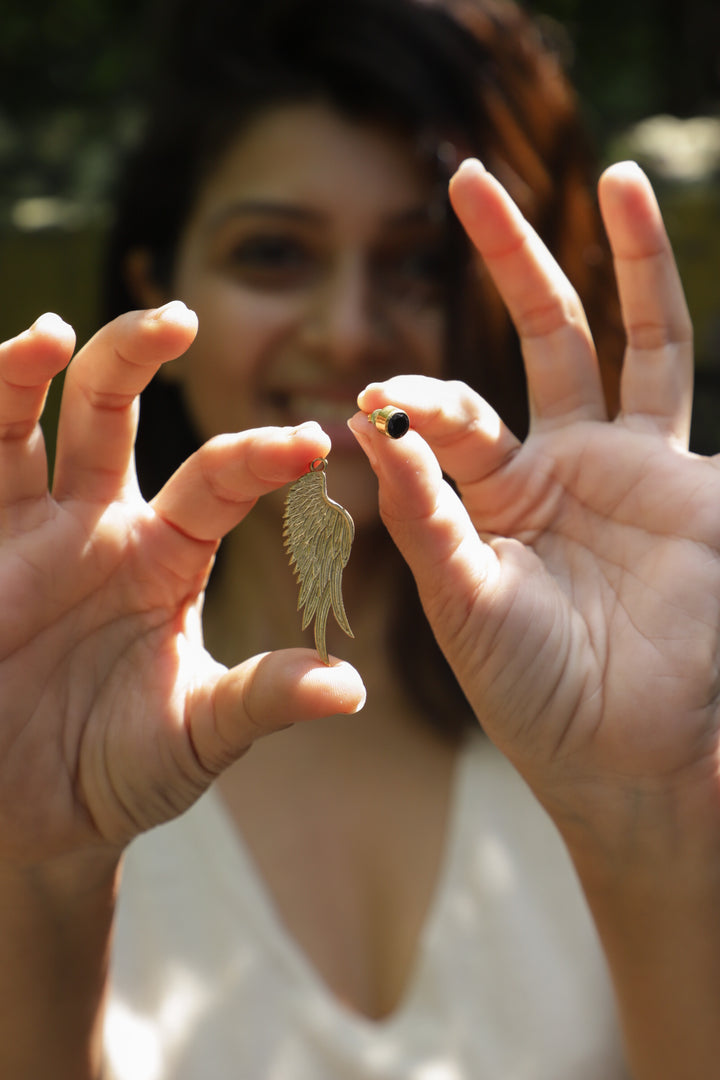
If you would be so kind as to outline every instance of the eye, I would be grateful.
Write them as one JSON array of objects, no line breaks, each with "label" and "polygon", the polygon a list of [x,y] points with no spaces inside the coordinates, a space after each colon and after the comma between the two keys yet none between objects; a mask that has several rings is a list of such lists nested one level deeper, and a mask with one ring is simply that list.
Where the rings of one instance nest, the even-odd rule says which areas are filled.
[{"label": "eye", "polygon": [[226,262],[232,273],[252,287],[263,288],[284,288],[302,284],[310,277],[315,267],[315,259],[309,247],[299,238],[280,233],[269,232],[256,234],[238,241],[229,250]]},{"label": "eye", "polygon": [[377,260],[377,272],[384,288],[389,291],[398,299],[419,304],[438,303],[442,297],[446,273],[446,261],[441,247],[436,244],[429,244],[411,248],[383,253]]},{"label": "eye", "polygon": [[272,266],[277,265],[293,264],[303,260],[305,252],[299,242],[293,238],[277,234],[267,234],[252,237],[239,242],[232,251],[232,259],[239,264],[260,265]]}]

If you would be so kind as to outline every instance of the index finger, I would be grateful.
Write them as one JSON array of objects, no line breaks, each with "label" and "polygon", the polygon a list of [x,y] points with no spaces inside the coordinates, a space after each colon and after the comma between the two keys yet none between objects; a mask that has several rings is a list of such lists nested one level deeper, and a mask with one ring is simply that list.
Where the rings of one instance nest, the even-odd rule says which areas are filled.
[{"label": "index finger", "polygon": [[138,414],[137,398],[163,363],[178,356],[187,349],[194,338],[197,326],[197,317],[178,300],[154,311],[126,313],[100,329],[78,353],[68,368],[60,410],[53,492],[57,498],[71,497],[108,502],[117,497],[126,481],[132,461]]},{"label": "index finger", "polygon": [[520,447],[520,442],[502,421],[498,414],[480,395],[465,384],[456,380],[445,381],[425,376],[399,375],[383,382],[369,384],[358,397],[358,406],[367,414],[390,402],[407,411],[413,428],[417,430],[433,449],[442,468],[461,488],[481,482],[508,462]]},{"label": "index finger", "polygon": [[45,313],[26,331],[0,346],[0,515],[13,505],[44,496],[47,489],[47,463],[44,445],[38,423],[52,378],[68,364],[75,342],[74,330],[52,313]]},{"label": "index finger", "polygon": [[577,293],[537,234],[500,184],[477,160],[467,160],[450,181],[450,196],[455,210],[469,237],[482,257],[520,335],[528,383],[532,425],[557,426],[578,420],[601,420],[606,418],[606,408],[595,350],[585,315]]}]

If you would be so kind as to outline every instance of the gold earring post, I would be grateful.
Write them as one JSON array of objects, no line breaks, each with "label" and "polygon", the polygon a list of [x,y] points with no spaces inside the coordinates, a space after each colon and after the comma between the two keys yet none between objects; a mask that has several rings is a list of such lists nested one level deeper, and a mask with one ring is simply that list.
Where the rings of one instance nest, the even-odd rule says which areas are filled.
[{"label": "gold earring post", "polygon": [[368,416],[368,420],[380,431],[390,438],[398,439],[404,436],[410,428],[409,416],[402,410],[392,405],[375,410]]}]

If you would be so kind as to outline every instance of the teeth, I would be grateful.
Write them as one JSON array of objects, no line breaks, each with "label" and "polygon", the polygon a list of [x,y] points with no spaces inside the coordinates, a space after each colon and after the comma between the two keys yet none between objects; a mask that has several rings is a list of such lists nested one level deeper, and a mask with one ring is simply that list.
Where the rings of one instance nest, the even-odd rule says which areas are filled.
[{"label": "teeth", "polygon": [[293,414],[304,418],[330,422],[344,423],[357,409],[352,401],[336,401],[325,399],[320,399],[301,395],[289,397],[288,406]]}]

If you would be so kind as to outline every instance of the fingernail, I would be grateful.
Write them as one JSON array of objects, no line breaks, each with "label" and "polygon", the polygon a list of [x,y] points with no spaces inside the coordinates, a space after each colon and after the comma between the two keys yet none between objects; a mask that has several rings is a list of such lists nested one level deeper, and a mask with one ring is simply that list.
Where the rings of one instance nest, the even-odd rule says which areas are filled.
[{"label": "fingernail", "polygon": [[362,696],[349,715],[355,715],[359,713],[363,709],[366,703],[367,695],[365,691]]},{"label": "fingernail", "polygon": [[638,162],[632,159],[626,159],[616,162],[614,167],[623,169],[635,172],[635,173],[644,175],[644,172]]},{"label": "fingernail", "polygon": [[349,690],[344,694],[340,704],[340,711],[346,715],[356,715],[364,708],[367,698],[367,692],[361,677],[355,668],[346,661],[338,660],[332,658],[329,668],[333,673],[342,672]]},{"label": "fingernail", "polygon": [[368,397],[381,391],[384,386],[384,383],[378,382],[374,382],[367,385],[358,395],[357,400],[358,408],[367,414],[367,409],[364,403]]},{"label": "fingernail", "polygon": [[487,171],[481,161],[477,158],[471,157],[463,160],[458,167],[456,174],[456,176],[464,172],[484,173]]},{"label": "fingernail", "polygon": [[41,330],[55,332],[61,329],[72,329],[60,316],[53,312],[47,312],[38,317],[31,328],[33,330]]},{"label": "fingernail", "polygon": [[347,425],[359,443],[368,458],[371,466],[375,467],[378,462],[378,457],[369,432],[373,430],[368,423],[367,415],[362,413],[356,414],[347,421]]},{"label": "fingernail", "polygon": [[293,436],[299,434],[306,434],[311,431],[314,433],[319,431],[325,434],[321,426],[317,421],[309,420],[296,425],[288,429]]},{"label": "fingernail", "polygon": [[195,314],[185,305],[183,301],[175,299],[156,309],[150,314],[150,318],[156,321],[166,321],[175,323],[180,322],[185,323],[190,322],[195,320]]}]

